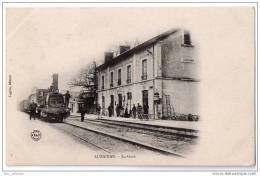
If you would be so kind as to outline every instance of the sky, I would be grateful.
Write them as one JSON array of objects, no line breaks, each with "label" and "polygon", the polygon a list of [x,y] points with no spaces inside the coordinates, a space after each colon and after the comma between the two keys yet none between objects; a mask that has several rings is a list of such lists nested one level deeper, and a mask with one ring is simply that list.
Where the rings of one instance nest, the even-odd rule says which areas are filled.
[{"label": "sky", "polygon": [[[193,42],[199,41],[202,45],[206,40],[208,46],[208,35],[217,39],[232,27],[232,22],[238,23],[242,23],[247,20],[247,16],[240,15],[239,18],[234,15],[229,15],[231,10],[240,12],[239,9],[232,9],[224,8],[214,12],[209,8],[142,8],[132,8],[128,7],[116,8],[89,8],[85,7],[63,8],[52,8],[7,8],[6,13],[6,55],[7,75],[11,75],[13,80],[14,85],[13,92],[20,98],[29,95],[33,87],[46,88],[50,86],[51,82],[51,76],[54,72],[59,74],[59,89],[64,90],[69,89],[68,83],[77,73],[80,69],[94,60],[102,64],[104,57],[104,52],[112,50],[116,48],[121,44],[138,40],[141,43],[164,32],[173,28],[184,28],[190,30]],[[227,33],[228,36],[233,38],[232,33]],[[221,20],[226,17],[228,20]],[[212,36],[213,30],[215,34]]]},{"label": "sky", "polygon": [[[12,65],[10,73],[14,79],[18,79],[19,85],[21,77],[23,80],[23,87],[19,87],[19,93],[28,95],[33,87],[46,88],[51,84],[51,76],[54,72],[59,74],[59,89],[69,89],[68,83],[77,73],[80,69],[95,59],[99,64],[103,62],[104,56],[104,52],[114,50],[120,45],[138,40],[141,43],[161,33],[173,28],[180,27],[180,24],[176,24],[173,18],[173,9],[167,9],[121,8],[9,8],[6,12],[6,39],[8,64]],[[158,20],[160,18],[165,20]]]}]

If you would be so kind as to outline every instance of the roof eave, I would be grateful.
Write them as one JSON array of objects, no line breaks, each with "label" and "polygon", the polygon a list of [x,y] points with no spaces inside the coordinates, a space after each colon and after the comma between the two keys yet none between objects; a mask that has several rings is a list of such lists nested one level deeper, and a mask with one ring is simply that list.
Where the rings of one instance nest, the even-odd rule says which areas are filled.
[{"label": "roof eave", "polygon": [[143,49],[148,47],[156,43],[161,40],[165,39],[166,38],[172,34],[177,32],[181,29],[173,29],[171,30],[170,30],[148,40],[139,45],[138,45],[131,49],[115,57],[110,61],[108,63],[104,63],[96,68],[99,71],[101,71],[105,69],[109,66],[118,63],[127,56],[128,56],[136,52],[138,52]]}]

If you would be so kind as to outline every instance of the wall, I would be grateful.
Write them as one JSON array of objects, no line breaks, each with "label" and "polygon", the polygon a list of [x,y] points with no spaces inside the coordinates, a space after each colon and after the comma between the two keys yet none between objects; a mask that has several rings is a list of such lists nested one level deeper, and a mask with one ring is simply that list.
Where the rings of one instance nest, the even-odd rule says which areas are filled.
[{"label": "wall", "polygon": [[[192,114],[199,115],[199,107],[198,96],[199,98],[198,90],[198,86],[199,82],[186,81],[172,80],[163,80],[163,95],[171,95],[170,96],[170,100],[171,104],[174,108],[175,112],[182,114]],[[164,96],[162,97],[165,98]]]},{"label": "wall", "polygon": [[[110,96],[114,94],[115,103],[118,103],[118,94],[122,94],[123,97],[125,97],[125,102],[123,102],[123,106],[124,105],[128,104],[128,109],[132,108],[134,103],[136,106],[138,102],[141,105],[143,105],[142,96],[142,90],[148,90],[148,97],[149,113],[153,114],[153,81],[150,79],[153,79],[153,47],[148,47],[137,53],[133,55],[121,62],[104,70],[99,73],[99,85],[98,102],[102,107],[102,96],[106,97],[105,98],[105,113],[107,116],[107,109],[110,104],[111,99]],[[142,80],[141,76],[142,74],[142,60],[147,58],[147,80]],[[131,83],[129,84],[126,83],[127,77],[127,66],[131,64]],[[110,87],[110,73],[112,70],[114,74],[113,88]],[[119,87],[117,83],[118,75],[118,69],[121,69],[121,84]],[[127,92],[132,92],[132,97],[131,104],[130,106],[130,101],[126,103],[127,99]],[[105,85],[104,90],[101,90],[102,79],[102,75],[106,76],[105,77]]]},{"label": "wall", "polygon": [[131,77],[133,83],[133,57],[129,57],[129,58],[113,66],[109,67],[104,70],[100,71],[98,75],[98,90],[101,90],[102,82],[102,75],[104,75],[105,79],[104,89],[110,89],[110,72],[114,71],[113,82],[113,87],[118,87],[117,80],[118,82],[118,69],[121,69],[121,86],[128,84],[126,83],[127,75],[127,66],[130,65],[131,65],[132,69]]},{"label": "wall", "polygon": [[146,59],[147,61],[147,80],[149,80],[153,78],[153,48],[154,47],[150,46],[139,52],[134,55],[134,65],[135,81],[137,82],[141,82],[142,80],[141,75],[142,77],[142,61]]},{"label": "wall", "polygon": [[70,101],[69,103],[69,107],[71,108],[71,115],[78,115],[79,113],[79,106],[78,102],[73,100],[74,101]]},{"label": "wall", "polygon": [[[196,46],[190,47],[182,46],[183,40],[183,32],[179,31],[161,41],[159,41],[153,46],[148,47],[133,55],[121,62],[104,70],[99,73],[99,86],[98,101],[101,106],[102,104],[102,94],[105,98],[105,110],[107,113],[107,108],[110,103],[110,95],[114,95],[115,102],[118,103],[118,94],[121,93],[127,100],[127,92],[132,92],[132,98],[131,105],[139,103],[142,105],[142,90],[148,90],[149,108],[149,113],[153,115],[153,96],[155,92],[159,92],[160,98],[164,98],[163,95],[170,95],[171,102],[174,107],[176,112],[187,114],[198,114],[197,102],[198,98],[197,88],[198,82],[191,82],[175,80],[170,78],[181,78],[185,77],[189,78],[198,79],[197,67],[199,65],[196,50]],[[142,60],[147,58],[147,80],[142,80]],[[130,85],[126,83],[127,75],[127,67],[130,63],[132,70],[131,81]],[[117,86],[117,70],[121,67],[121,86]],[[110,72],[114,71],[114,87],[110,89]],[[101,76],[105,75],[105,89],[101,92]],[[194,62],[188,63],[183,62],[182,58],[190,58],[194,59]],[[162,114],[162,106],[159,104],[159,108]],[[130,108],[130,104],[128,102],[128,109]],[[154,81],[153,78],[157,78]]]},{"label": "wall", "polygon": [[[137,103],[138,103],[143,106],[142,99],[142,91],[144,90],[148,90],[148,94],[149,112],[151,114],[153,114],[153,82],[151,81],[147,81],[136,84],[132,84],[115,88],[111,89],[103,90],[105,91],[100,91],[98,94],[98,102],[102,108],[102,96],[106,97],[105,98],[105,109],[106,115],[108,114],[107,111],[107,109],[110,104],[111,99],[110,96],[114,94],[114,98],[115,104],[118,104],[118,94],[122,94],[123,100],[125,99],[125,101],[123,101],[123,105],[125,108],[127,104],[128,110],[133,107],[133,105],[134,103],[137,107]],[[127,103],[127,92],[131,92],[132,94],[132,96],[131,105],[129,100]]]},{"label": "wall", "polygon": [[[162,41],[161,58],[162,56],[162,76],[165,77],[171,77],[171,78],[175,77],[179,78],[182,77],[186,77],[196,79],[198,79],[198,71],[197,73],[198,65],[198,60],[196,50],[196,46],[188,47],[190,46],[183,46],[183,33],[184,32],[180,31],[170,36]],[[183,62],[183,58],[190,58],[194,59],[194,62],[191,62],[187,63]]]}]

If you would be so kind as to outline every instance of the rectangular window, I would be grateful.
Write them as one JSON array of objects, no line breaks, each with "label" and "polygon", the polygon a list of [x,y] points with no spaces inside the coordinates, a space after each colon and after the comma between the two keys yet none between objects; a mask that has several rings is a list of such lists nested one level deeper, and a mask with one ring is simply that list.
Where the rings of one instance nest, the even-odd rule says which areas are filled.
[{"label": "rectangular window", "polygon": [[118,85],[121,85],[121,69],[118,69]]},{"label": "rectangular window", "polygon": [[104,74],[102,77],[102,85],[101,89],[104,89]]},{"label": "rectangular window", "polygon": [[144,59],[142,62],[142,80],[147,80],[147,59]]},{"label": "rectangular window", "polygon": [[183,42],[184,45],[191,45],[191,40],[190,33],[186,31],[184,31]]},{"label": "rectangular window", "polygon": [[110,87],[113,87],[113,72],[111,72],[110,75]]},{"label": "rectangular window", "polygon": [[127,82],[128,84],[131,83],[131,65],[128,65],[127,68]]}]

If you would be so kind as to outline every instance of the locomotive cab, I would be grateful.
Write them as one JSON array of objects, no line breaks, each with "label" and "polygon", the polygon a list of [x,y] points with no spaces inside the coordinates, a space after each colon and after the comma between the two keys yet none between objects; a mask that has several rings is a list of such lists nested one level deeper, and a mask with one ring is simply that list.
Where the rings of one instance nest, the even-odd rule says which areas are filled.
[{"label": "locomotive cab", "polygon": [[62,94],[56,93],[51,93],[48,97],[47,95],[47,99],[46,102],[47,100],[47,105],[50,107],[58,108],[65,107],[65,104],[64,99]]}]

